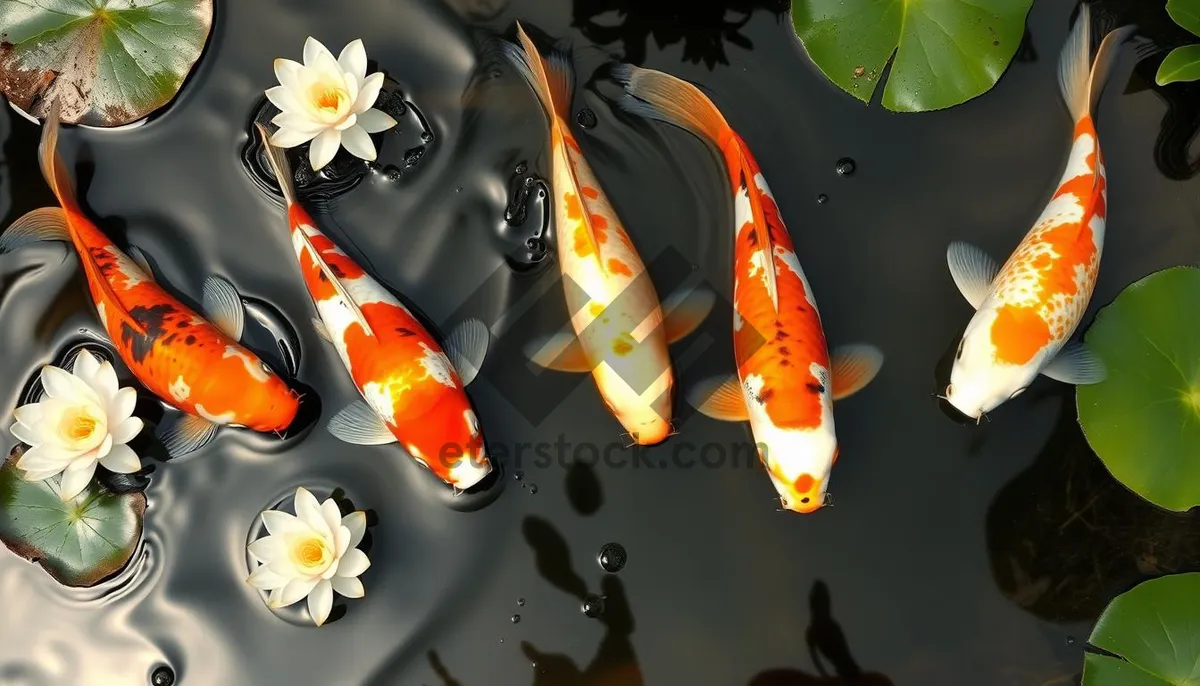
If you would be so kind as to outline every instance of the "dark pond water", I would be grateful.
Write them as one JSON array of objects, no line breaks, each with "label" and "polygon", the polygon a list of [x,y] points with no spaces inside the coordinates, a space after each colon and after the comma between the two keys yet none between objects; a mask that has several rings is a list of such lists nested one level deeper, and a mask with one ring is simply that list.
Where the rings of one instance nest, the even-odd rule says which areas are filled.
[{"label": "dark pond water", "polygon": [[[1049,198],[1067,156],[1071,126],[1055,85],[1056,61],[1075,3],[1038,0],[1020,56],[992,92],[950,111],[902,116],[856,102],[827,83],[806,59],[789,26],[786,3],[617,0],[353,0],[221,1],[208,53],[171,109],[130,131],[64,130],[62,150],[77,172],[86,209],[117,242],[141,247],[176,294],[195,303],[207,274],[226,275],[280,329],[298,331],[299,378],[321,401],[285,440],[228,430],[199,452],[151,472],[145,543],[129,569],[102,588],[68,593],[37,567],[0,553],[0,684],[168,684],[168,668],[178,684],[759,685],[1039,686],[1074,683],[1089,627],[1110,598],[1147,576],[1200,568],[1200,521],[1154,510],[1114,482],[1086,446],[1074,421],[1073,390],[1045,379],[979,426],[959,424],[932,396],[969,311],[944,265],[947,242],[968,239],[1000,257],[1009,253]],[[731,203],[714,157],[688,134],[615,113],[606,65],[624,58],[703,84],[753,150],[774,191],[819,302],[831,345],[865,340],[884,349],[886,366],[871,387],[836,408],[842,451],[830,488],[835,505],[810,516],[783,513],[762,469],[731,462],[749,428],[696,417],[679,401],[681,434],[641,454],[616,448],[619,428],[586,376],[528,372],[519,359],[520,344],[566,321],[551,250],[546,258],[548,147],[544,120],[529,89],[490,54],[487,43],[517,20],[545,36],[573,41],[578,78],[576,135],[663,292],[695,273],[729,296]],[[297,58],[310,32],[335,51],[357,36],[394,81],[402,126],[385,136],[379,169],[367,173],[343,159],[305,191],[322,202],[316,219],[348,251],[445,331],[468,314],[493,325],[493,352],[471,394],[502,471],[480,492],[454,498],[393,447],[347,447],[316,425],[356,396],[332,349],[317,338],[269,179],[247,171],[249,133],[277,56]],[[1190,145],[1200,112],[1196,87],[1151,85],[1161,55],[1150,43],[1125,49],[1098,113],[1110,184],[1108,243],[1090,316],[1130,282],[1160,268],[1200,259],[1200,182]],[[337,487],[375,515],[366,596],[321,630],[273,616],[245,581],[245,543],[258,511],[288,497],[298,483],[326,493]],[[98,329],[76,263],[53,244],[0,257],[0,353],[6,414],[35,372]],[[36,169],[37,127],[6,109],[0,113],[2,224],[53,200]],[[701,330],[672,349],[683,387],[731,366],[730,311],[719,307]],[[1096,5],[1138,25],[1160,49],[1189,40],[1156,3],[1131,0]],[[264,327],[253,340],[270,360],[274,347]]]}]

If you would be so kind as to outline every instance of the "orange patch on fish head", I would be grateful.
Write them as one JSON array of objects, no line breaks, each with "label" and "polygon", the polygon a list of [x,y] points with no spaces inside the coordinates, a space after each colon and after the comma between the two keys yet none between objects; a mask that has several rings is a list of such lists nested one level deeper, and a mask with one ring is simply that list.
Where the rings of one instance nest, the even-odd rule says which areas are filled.
[{"label": "orange patch on fish head", "polygon": [[238,399],[234,404],[243,406],[233,408],[240,422],[252,430],[263,432],[282,432],[292,424],[299,410],[300,396],[278,376],[272,373],[266,381],[249,383],[238,388]]},{"label": "orange patch on fish head", "polygon": [[1005,305],[990,322],[985,317],[971,323],[961,343],[952,367],[950,381],[941,395],[951,406],[968,418],[980,420],[985,412],[989,412],[1020,393],[1031,383],[1038,372],[1037,365],[1040,350],[1036,350],[1025,363],[1016,364],[1003,361],[992,341],[997,324],[1002,327],[1009,325],[1001,319]]},{"label": "orange patch on fish head", "polygon": [[997,309],[995,318],[991,327],[991,338],[996,351],[996,360],[1013,365],[1023,365],[1027,363],[1052,340],[1052,335],[1049,326],[1033,307],[1012,305],[1004,305]]},{"label": "orange patch on fish head", "polygon": [[808,514],[814,512],[824,506],[825,502],[824,479],[820,479],[809,473],[803,473],[789,484],[777,477],[773,479],[779,492],[781,507],[786,510],[803,514]]}]

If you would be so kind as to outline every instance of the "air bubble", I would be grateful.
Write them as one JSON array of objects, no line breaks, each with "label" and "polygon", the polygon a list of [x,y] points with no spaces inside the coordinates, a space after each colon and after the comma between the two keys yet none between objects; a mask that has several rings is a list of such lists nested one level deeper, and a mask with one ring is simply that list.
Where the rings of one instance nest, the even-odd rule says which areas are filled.
[{"label": "air bubble", "polygon": [[597,118],[593,110],[589,108],[584,108],[578,112],[576,119],[580,126],[586,129],[593,129],[597,124]]},{"label": "air bubble", "polygon": [[838,160],[836,164],[836,173],[840,176],[850,176],[856,171],[856,162],[851,158],[845,157]]},{"label": "air bubble", "polygon": [[603,614],[605,605],[603,597],[592,594],[588,594],[583,600],[581,604],[581,612],[588,617],[595,618]]},{"label": "air bubble", "polygon": [[620,571],[625,565],[627,561],[627,553],[624,547],[620,543],[611,542],[603,545],[600,550],[597,556],[597,561],[603,570],[610,573],[615,573]]}]

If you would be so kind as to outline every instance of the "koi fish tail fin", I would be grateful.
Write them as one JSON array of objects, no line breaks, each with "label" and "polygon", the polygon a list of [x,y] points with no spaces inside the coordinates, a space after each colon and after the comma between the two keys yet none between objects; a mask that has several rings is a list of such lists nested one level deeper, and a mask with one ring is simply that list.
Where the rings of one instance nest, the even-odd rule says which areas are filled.
[{"label": "koi fish tail fin", "polygon": [[297,196],[295,188],[293,172],[285,150],[276,146],[271,143],[270,135],[261,123],[256,122],[255,126],[261,138],[268,162],[284,197],[285,203],[289,206],[297,204]]},{"label": "koi fish tail fin", "polygon": [[79,208],[75,193],[75,188],[68,169],[57,149],[60,127],[60,116],[61,106],[60,101],[56,99],[51,104],[48,112],[42,124],[43,129],[39,147],[39,162],[44,178],[65,210],[78,212]]},{"label": "koi fish tail fin", "polygon": [[1092,114],[1110,74],[1120,45],[1137,29],[1130,25],[1118,28],[1108,33],[1101,42],[1094,60],[1091,57],[1091,43],[1092,23],[1089,4],[1082,4],[1075,24],[1064,46],[1060,59],[1058,78],[1061,91],[1074,120],[1078,121]]},{"label": "koi fish tail fin", "polygon": [[694,85],[665,73],[628,64],[614,66],[612,73],[615,80],[624,87],[625,93],[617,102],[620,108],[633,114],[666,122],[678,126],[720,147],[723,136],[731,129],[714,103]]},{"label": "koi fish tail fin", "polygon": [[518,21],[517,28],[520,45],[507,42],[501,48],[506,59],[517,69],[536,92],[541,103],[552,121],[557,117],[566,120],[569,115],[571,100],[574,89],[574,76],[568,53],[562,47],[553,50],[544,58]]}]

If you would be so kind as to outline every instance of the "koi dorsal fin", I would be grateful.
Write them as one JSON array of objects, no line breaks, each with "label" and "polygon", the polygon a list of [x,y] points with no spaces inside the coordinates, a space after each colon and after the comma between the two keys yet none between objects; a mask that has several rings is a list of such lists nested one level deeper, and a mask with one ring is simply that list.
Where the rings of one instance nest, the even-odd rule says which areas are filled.
[{"label": "koi dorsal fin", "polygon": [[306,248],[310,253],[315,263],[343,301],[363,328],[365,333],[370,336],[376,336],[361,309],[340,280],[332,271],[326,261],[314,245],[302,226],[297,228],[296,232],[301,236]]},{"label": "koi dorsal fin", "polygon": [[774,309],[779,310],[775,248],[772,233],[783,228],[769,223],[763,210],[762,199],[763,192],[758,186],[752,166],[746,158],[738,143],[741,166],[738,175],[740,186],[737,193],[745,193],[747,197],[763,263],[759,266],[764,270],[764,283],[772,302]]}]

